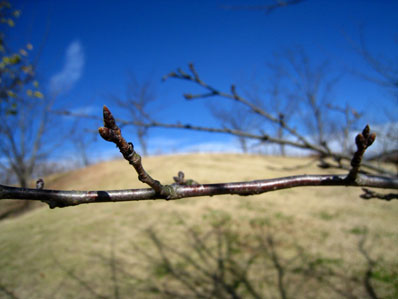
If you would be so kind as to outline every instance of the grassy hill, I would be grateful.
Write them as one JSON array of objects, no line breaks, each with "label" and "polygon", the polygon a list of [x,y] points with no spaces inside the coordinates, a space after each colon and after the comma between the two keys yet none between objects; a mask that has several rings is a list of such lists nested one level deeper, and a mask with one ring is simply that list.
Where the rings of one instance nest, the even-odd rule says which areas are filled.
[{"label": "grassy hill", "polygon": [[[206,294],[206,298],[252,298],[256,297],[337,298],[344,296],[365,297],[369,294],[369,282],[379,295],[388,298],[398,298],[398,202],[366,201],[360,199],[361,189],[348,187],[305,187],[248,197],[232,196],[203,197],[170,201],[161,201],[94,204],[51,210],[44,206],[16,218],[0,221],[0,298],[130,298],[191,298]],[[146,171],[163,183],[170,183],[179,170],[184,170],[186,177],[202,183],[210,183],[262,179],[297,174],[331,173],[336,171],[320,169],[307,158],[289,158],[231,154],[227,155],[186,155],[149,157],[143,160]],[[136,173],[125,161],[117,160],[46,178],[46,188],[85,190],[131,188],[146,187],[136,179]]]}]

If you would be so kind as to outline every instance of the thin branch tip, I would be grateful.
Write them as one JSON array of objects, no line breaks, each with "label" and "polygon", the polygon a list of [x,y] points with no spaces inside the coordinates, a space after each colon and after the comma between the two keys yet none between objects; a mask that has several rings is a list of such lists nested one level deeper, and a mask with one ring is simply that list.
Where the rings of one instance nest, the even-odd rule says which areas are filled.
[{"label": "thin branch tip", "polygon": [[351,163],[351,169],[348,175],[347,176],[347,180],[350,180],[355,181],[358,175],[362,160],[364,154],[367,148],[373,144],[376,138],[376,134],[372,132],[373,133],[371,133],[369,125],[366,125],[362,132],[363,133],[360,133],[356,136],[355,141],[357,149],[352,158]]}]

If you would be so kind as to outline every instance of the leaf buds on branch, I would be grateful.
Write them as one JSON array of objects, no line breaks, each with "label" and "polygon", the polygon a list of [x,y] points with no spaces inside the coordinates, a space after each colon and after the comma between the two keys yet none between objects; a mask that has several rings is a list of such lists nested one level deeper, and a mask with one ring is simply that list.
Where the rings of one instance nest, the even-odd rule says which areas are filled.
[{"label": "leaf buds on branch", "polygon": [[179,171],[177,177],[173,177],[174,180],[177,185],[186,186],[198,186],[201,185],[197,182],[191,179],[185,180],[185,176],[183,172],[181,171]]},{"label": "leaf buds on branch", "polygon": [[347,180],[351,180],[355,181],[357,177],[362,159],[366,149],[370,146],[372,145],[375,140],[376,136],[375,133],[370,133],[370,129],[368,125],[366,125],[362,132],[357,135],[355,140],[357,148],[357,151],[355,152],[351,161],[351,167],[352,167],[347,177]]},{"label": "leaf buds on branch", "polygon": [[99,127],[99,133],[104,140],[115,143],[119,149],[123,156],[135,169],[138,175],[139,180],[149,185],[156,193],[163,194],[163,187],[159,181],[153,179],[144,169],[142,165],[141,156],[136,153],[133,145],[131,142],[129,143],[122,137],[120,128],[118,127],[112,114],[108,108],[104,105],[103,109],[104,127]]}]

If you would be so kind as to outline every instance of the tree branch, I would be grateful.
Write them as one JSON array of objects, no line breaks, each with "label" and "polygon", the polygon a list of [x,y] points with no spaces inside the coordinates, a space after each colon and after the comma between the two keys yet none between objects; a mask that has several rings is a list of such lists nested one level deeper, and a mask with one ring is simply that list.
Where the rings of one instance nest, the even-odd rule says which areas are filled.
[{"label": "tree branch", "polygon": [[143,167],[141,157],[135,152],[133,144],[126,141],[123,137],[120,129],[117,125],[113,116],[105,105],[103,111],[104,127],[99,128],[99,132],[103,139],[116,144],[123,156],[136,170],[139,180],[149,185],[152,189],[134,189],[99,191],[79,191],[43,190],[44,183],[42,179],[37,180],[37,189],[22,188],[0,185],[0,199],[40,200],[47,203],[50,208],[72,206],[89,203],[148,200],[163,199],[172,200],[191,197],[221,195],[223,194],[252,195],[289,188],[309,186],[344,186],[367,187],[390,189],[398,189],[398,178],[360,174],[359,169],[362,157],[367,147],[371,145],[375,138],[375,134],[371,134],[368,126],[357,136],[356,141],[358,150],[352,159],[352,167],[348,175],[304,175],[284,177],[265,180],[215,184],[206,184],[202,185],[192,180],[185,180],[184,175],[181,171],[174,179],[175,183],[170,185],[163,185],[148,174]]},{"label": "tree branch", "polygon": [[[346,181],[346,175],[305,175],[284,177],[265,180],[228,183],[195,185],[190,186],[184,185],[167,185],[174,190],[174,195],[166,199],[173,200],[191,197],[220,195],[224,194],[251,195],[260,194],[268,192],[297,187],[314,186],[347,186],[398,189],[398,179],[359,174],[356,181]],[[133,201],[165,199],[164,196],[149,188],[145,189],[132,189],[118,190],[96,191],[72,191],[22,188],[0,185],[0,199],[10,199],[33,200],[46,202],[51,208],[73,206],[90,203],[113,202]]]},{"label": "tree branch", "polygon": [[[318,147],[319,151],[302,143],[282,138],[276,138],[262,132],[258,134],[240,130],[228,128],[219,128],[199,126],[193,125],[188,123],[184,124],[178,123],[164,123],[151,119],[148,114],[146,117],[148,120],[147,122],[135,121],[127,121],[123,119],[115,118],[115,119],[122,127],[130,125],[146,127],[147,128],[155,127],[173,129],[178,129],[214,133],[218,133],[231,135],[246,138],[258,140],[264,142],[290,146],[316,152],[325,157],[331,157],[338,161],[344,160],[346,161],[350,161],[352,157],[344,154],[330,152]],[[99,121],[100,117],[91,115],[59,110],[57,111],[51,111],[57,114],[80,118],[97,119]],[[385,169],[366,162],[361,161],[361,166],[378,173],[392,176],[394,173]],[[280,120],[278,116],[278,124]],[[344,167],[338,167],[344,169]]]},{"label": "tree branch", "polygon": [[[189,64],[189,69],[191,74],[186,73],[181,68],[164,76],[163,80],[170,78],[174,78],[189,81],[200,86],[209,92],[201,94],[184,94],[184,97],[189,100],[205,98],[217,96],[235,101],[247,107],[251,111],[269,121],[288,133],[293,137],[297,139],[292,141],[287,138],[275,138],[265,134],[255,134],[238,130],[197,127],[189,125],[171,124],[164,124],[153,121],[144,125],[146,126],[176,128],[181,128],[193,130],[224,133],[231,134],[240,137],[245,137],[283,145],[291,145],[291,146],[312,151],[318,154],[322,157],[331,157],[339,161],[343,160],[350,161],[352,156],[330,151],[325,141],[318,145],[318,144],[309,141],[304,135],[299,133],[296,129],[290,126],[285,121],[281,121],[280,115],[274,116],[259,106],[246,99],[238,94],[234,85],[231,85],[230,92],[223,92],[208,84],[201,79],[194,67],[193,64]],[[379,173],[390,175],[395,175],[390,171],[376,166],[369,163],[362,163],[362,166]]]}]

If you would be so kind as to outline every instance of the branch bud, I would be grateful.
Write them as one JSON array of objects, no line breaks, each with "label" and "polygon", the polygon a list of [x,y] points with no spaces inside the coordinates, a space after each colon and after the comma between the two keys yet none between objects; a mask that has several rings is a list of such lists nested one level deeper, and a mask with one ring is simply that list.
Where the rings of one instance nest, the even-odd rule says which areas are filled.
[{"label": "branch bud", "polygon": [[104,127],[100,127],[98,130],[101,137],[105,140],[111,142],[114,140],[112,132],[113,131],[108,128]]},{"label": "branch bud", "polygon": [[191,94],[185,94],[183,95],[186,100],[190,100],[194,98],[195,97]]},{"label": "branch bud", "polygon": [[103,113],[104,125],[106,127],[113,130],[118,130],[118,128],[116,124],[115,120],[112,114],[108,108],[108,107],[104,105],[103,109]]},{"label": "branch bud", "polygon": [[363,137],[366,139],[368,139],[370,131],[369,125],[366,125],[362,132]]},{"label": "branch bud", "polygon": [[375,140],[376,139],[376,135],[377,134],[373,133],[367,138],[367,147],[371,146]]},{"label": "branch bud", "polygon": [[356,143],[357,148],[362,150],[363,149],[366,147],[366,142],[365,138],[362,134],[358,134],[356,137],[355,141]]}]

